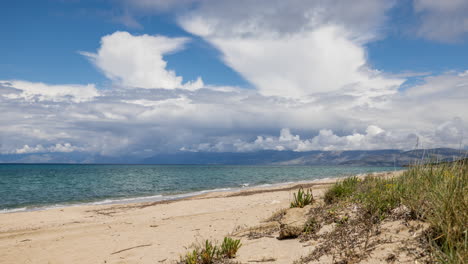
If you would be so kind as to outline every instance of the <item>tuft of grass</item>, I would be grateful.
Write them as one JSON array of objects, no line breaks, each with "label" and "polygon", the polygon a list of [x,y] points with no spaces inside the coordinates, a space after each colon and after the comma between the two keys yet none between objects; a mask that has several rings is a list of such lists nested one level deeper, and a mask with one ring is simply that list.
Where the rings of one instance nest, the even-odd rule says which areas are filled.
[{"label": "tuft of grass", "polygon": [[395,191],[400,194],[401,202],[409,208],[416,218],[421,219],[430,223],[432,230],[429,238],[431,239],[433,248],[440,262],[447,263],[468,263],[468,163],[466,160],[462,162],[446,163],[440,165],[434,164],[423,166],[418,166],[409,170],[400,178],[396,184]]},{"label": "tuft of grass", "polygon": [[194,250],[186,253],[185,257],[181,261],[181,263],[190,264],[195,264],[199,263],[198,259],[200,254],[198,250]]},{"label": "tuft of grass", "polygon": [[180,260],[178,263],[191,264],[210,264],[222,262],[223,260],[233,258],[235,257],[237,252],[241,246],[240,240],[233,239],[229,237],[225,237],[222,244],[219,246],[215,245],[212,241],[206,240],[204,244],[194,246],[195,248],[191,251],[187,252]]},{"label": "tuft of grass", "polygon": [[205,245],[200,252],[200,259],[202,264],[209,264],[214,263],[214,261],[218,254],[218,247],[208,240],[206,240],[205,243]]},{"label": "tuft of grass", "polygon": [[290,208],[297,208],[295,207],[301,208],[305,207],[307,205],[312,204],[314,200],[313,196],[312,191],[311,189],[307,189],[305,192],[302,187],[298,190],[297,194],[295,193],[293,194],[294,198],[290,205]]},{"label": "tuft of grass", "polygon": [[329,189],[327,191],[324,196],[324,201],[328,204],[330,204],[338,201],[341,199],[349,197],[356,191],[356,188],[360,180],[358,177],[354,176],[353,177],[345,178],[344,180],[340,181],[335,184]]},{"label": "tuft of grass", "polygon": [[240,240],[233,239],[229,237],[225,237],[222,244],[221,244],[219,252],[220,253],[222,257],[229,258],[233,258],[235,257],[237,252],[242,245],[240,242]]},{"label": "tuft of grass", "polygon": [[390,215],[393,209],[403,205],[410,209],[410,214],[413,218],[429,223],[431,227],[428,237],[434,254],[440,263],[468,263],[468,161],[450,163],[417,165],[410,168],[399,177],[391,178],[383,178],[368,176],[362,181],[355,177],[344,180],[331,187],[325,194],[325,201],[329,204],[343,202],[353,202],[359,204],[367,212],[371,219],[378,221]]},{"label": "tuft of grass", "polygon": [[401,201],[401,197],[398,191],[399,184],[395,181],[398,179],[385,179],[371,176],[367,176],[363,181],[358,184],[356,192],[353,197],[355,201],[364,205],[364,207],[371,217],[380,220],[384,219],[391,211],[393,209],[399,206]]}]

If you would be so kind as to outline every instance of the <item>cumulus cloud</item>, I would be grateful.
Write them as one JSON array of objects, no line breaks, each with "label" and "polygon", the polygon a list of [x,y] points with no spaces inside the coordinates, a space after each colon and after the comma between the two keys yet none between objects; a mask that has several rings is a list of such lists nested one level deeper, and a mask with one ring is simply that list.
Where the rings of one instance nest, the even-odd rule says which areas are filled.
[{"label": "cumulus cloud", "polygon": [[180,89],[133,89],[117,88],[98,91],[98,95],[89,101],[63,100],[38,100],[33,103],[25,97],[12,98],[3,94],[22,90],[11,86],[0,89],[0,111],[9,115],[0,115],[0,152],[4,154],[19,153],[63,152],[68,151],[92,153],[108,156],[131,155],[135,157],[146,157],[154,154],[181,151],[252,151],[266,149],[303,151],[318,149],[350,149],[413,148],[418,140],[420,147],[459,147],[467,144],[463,137],[468,128],[468,94],[464,85],[468,82],[468,74],[449,72],[438,76],[425,77],[424,84],[406,90],[369,100],[372,104],[361,104],[361,95],[334,93],[319,94],[308,100],[265,96],[253,90],[237,89],[199,89],[195,91]]},{"label": "cumulus cloud", "polygon": [[447,1],[429,0],[414,0],[414,8],[415,12],[420,18],[420,24],[417,30],[418,35],[428,39],[443,42],[452,42],[461,40],[468,34],[468,2],[464,0],[451,0]]},{"label": "cumulus cloud", "polygon": [[381,91],[383,94],[393,92],[404,80],[396,78],[389,78],[368,66],[364,44],[379,37],[379,26],[385,19],[385,11],[392,6],[393,1],[362,1],[358,3],[346,1],[295,1],[287,3],[283,1],[257,1],[254,6],[248,1],[203,1],[197,8],[180,17],[179,22],[184,29],[207,40],[222,52],[224,62],[253,84],[264,95],[286,96],[298,98],[317,93],[336,91],[348,87]]},{"label": "cumulus cloud", "polygon": [[103,37],[97,53],[81,52],[114,83],[112,89],[98,90],[92,85],[53,85],[20,81],[0,81],[0,111],[9,115],[0,115],[0,153],[84,152],[109,156],[129,155],[137,157],[146,157],[154,154],[181,151],[251,151],[267,149],[302,151],[319,149],[325,150],[399,148],[404,149],[412,148],[418,141],[422,147],[457,147],[464,145],[463,136],[468,127],[468,95],[467,90],[468,72],[448,72],[438,75],[424,76],[422,84],[403,88],[404,76],[389,75],[371,67],[367,61],[365,45],[380,37],[380,28],[385,20],[385,13],[395,1],[348,0],[304,1],[258,0],[254,6],[250,1],[188,0],[181,4],[171,1],[151,1],[141,0],[128,2],[136,8],[166,10],[194,4],[177,18],[185,30],[206,40],[221,52],[223,61],[254,85],[255,89],[205,86],[201,79],[187,83],[172,70],[168,69],[164,56],[184,48],[189,39],[144,35],[135,36],[125,32],[117,32]]},{"label": "cumulus cloud", "polygon": [[96,53],[84,52],[80,52],[85,56],[110,79],[121,86],[128,87],[176,89],[174,88],[195,89],[203,87],[203,82],[201,77],[194,81],[183,83],[183,78],[179,76],[172,70],[167,70],[167,63],[164,59],[164,55],[176,52],[184,48],[189,39],[185,38],[170,38],[163,36],[151,36],[146,34],[137,36],[132,35],[127,32],[116,32],[101,38],[101,46]]},{"label": "cumulus cloud", "polygon": [[[248,142],[239,140],[234,142],[219,143],[211,145],[209,144],[200,144],[192,149],[183,149],[193,151],[223,151],[228,148],[238,152],[249,152],[263,150],[273,150],[282,151],[287,150],[300,152],[304,151],[321,150],[353,150],[358,149],[363,150],[389,148],[387,149],[401,147],[406,148],[417,140],[417,135],[413,134],[399,134],[395,135],[385,131],[377,126],[371,125],[367,127],[364,133],[355,132],[349,135],[338,136],[332,130],[326,129],[320,130],[317,135],[309,139],[301,139],[301,136],[292,134],[289,128],[282,128],[278,137],[272,136],[259,136],[252,142]],[[225,143],[232,145],[228,147],[224,145]]]}]

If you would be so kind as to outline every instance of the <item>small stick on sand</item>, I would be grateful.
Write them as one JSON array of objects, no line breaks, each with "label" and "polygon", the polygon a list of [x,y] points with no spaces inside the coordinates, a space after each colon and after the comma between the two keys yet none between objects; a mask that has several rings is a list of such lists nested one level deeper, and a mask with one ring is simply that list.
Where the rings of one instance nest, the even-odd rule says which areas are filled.
[{"label": "small stick on sand", "polygon": [[141,245],[128,248],[124,249],[111,253],[111,255],[117,254],[125,251],[137,248],[150,246],[153,244],[143,244],[145,245]]}]

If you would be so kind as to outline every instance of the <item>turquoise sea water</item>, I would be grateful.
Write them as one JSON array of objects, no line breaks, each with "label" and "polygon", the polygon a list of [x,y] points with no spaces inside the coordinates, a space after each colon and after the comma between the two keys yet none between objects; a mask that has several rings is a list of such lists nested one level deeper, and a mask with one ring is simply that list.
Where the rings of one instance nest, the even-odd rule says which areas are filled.
[{"label": "turquoise sea water", "polygon": [[269,184],[273,184],[338,177],[364,173],[393,170],[395,168],[383,167],[303,166],[245,166],[211,165],[92,165],[0,164],[0,212],[6,212],[28,210],[85,203],[100,204],[153,201],[178,198],[197,194],[201,192],[229,190]]}]

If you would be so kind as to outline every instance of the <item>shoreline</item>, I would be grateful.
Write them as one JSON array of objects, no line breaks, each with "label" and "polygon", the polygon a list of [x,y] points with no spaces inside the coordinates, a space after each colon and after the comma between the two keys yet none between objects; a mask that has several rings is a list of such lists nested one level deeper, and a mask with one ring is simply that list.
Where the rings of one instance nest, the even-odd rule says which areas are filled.
[{"label": "shoreline", "polygon": [[[193,242],[202,242],[206,239],[220,241],[226,236],[239,230],[257,227],[265,224],[265,220],[281,209],[288,208],[293,194],[299,186],[312,189],[314,197],[321,199],[326,189],[342,177],[304,182],[295,182],[279,186],[255,187],[238,191],[212,192],[181,199],[141,203],[78,206],[35,211],[0,214],[0,259],[6,263],[175,263]],[[296,240],[278,240],[272,236],[253,240],[243,237],[239,257],[235,260],[245,263],[274,256],[277,263],[289,263],[309,253],[311,248]],[[385,177],[392,177],[400,172],[373,173]]]},{"label": "shoreline", "polygon": [[[258,188],[274,188],[285,187],[289,185],[300,184],[306,184],[317,183],[321,181],[333,180],[337,180],[352,176],[364,176],[370,173],[362,173],[357,175],[337,176],[331,176],[323,178],[311,180],[293,181],[275,183],[271,183],[255,185],[250,186],[248,183],[244,184],[240,187],[223,187],[183,193],[166,195],[162,194],[157,194],[146,196],[141,196],[122,198],[112,198],[112,197],[94,201],[86,201],[80,202],[80,201],[65,203],[42,205],[34,206],[36,205],[13,208],[6,208],[0,209],[0,215],[5,214],[40,211],[55,209],[61,209],[71,207],[92,206],[119,205],[132,204],[149,203],[169,201],[175,201],[182,200],[194,197],[202,196],[206,194],[216,193],[239,192],[254,190]],[[383,171],[371,173],[372,174],[377,174],[401,171],[402,170],[390,170],[388,171]]]}]

